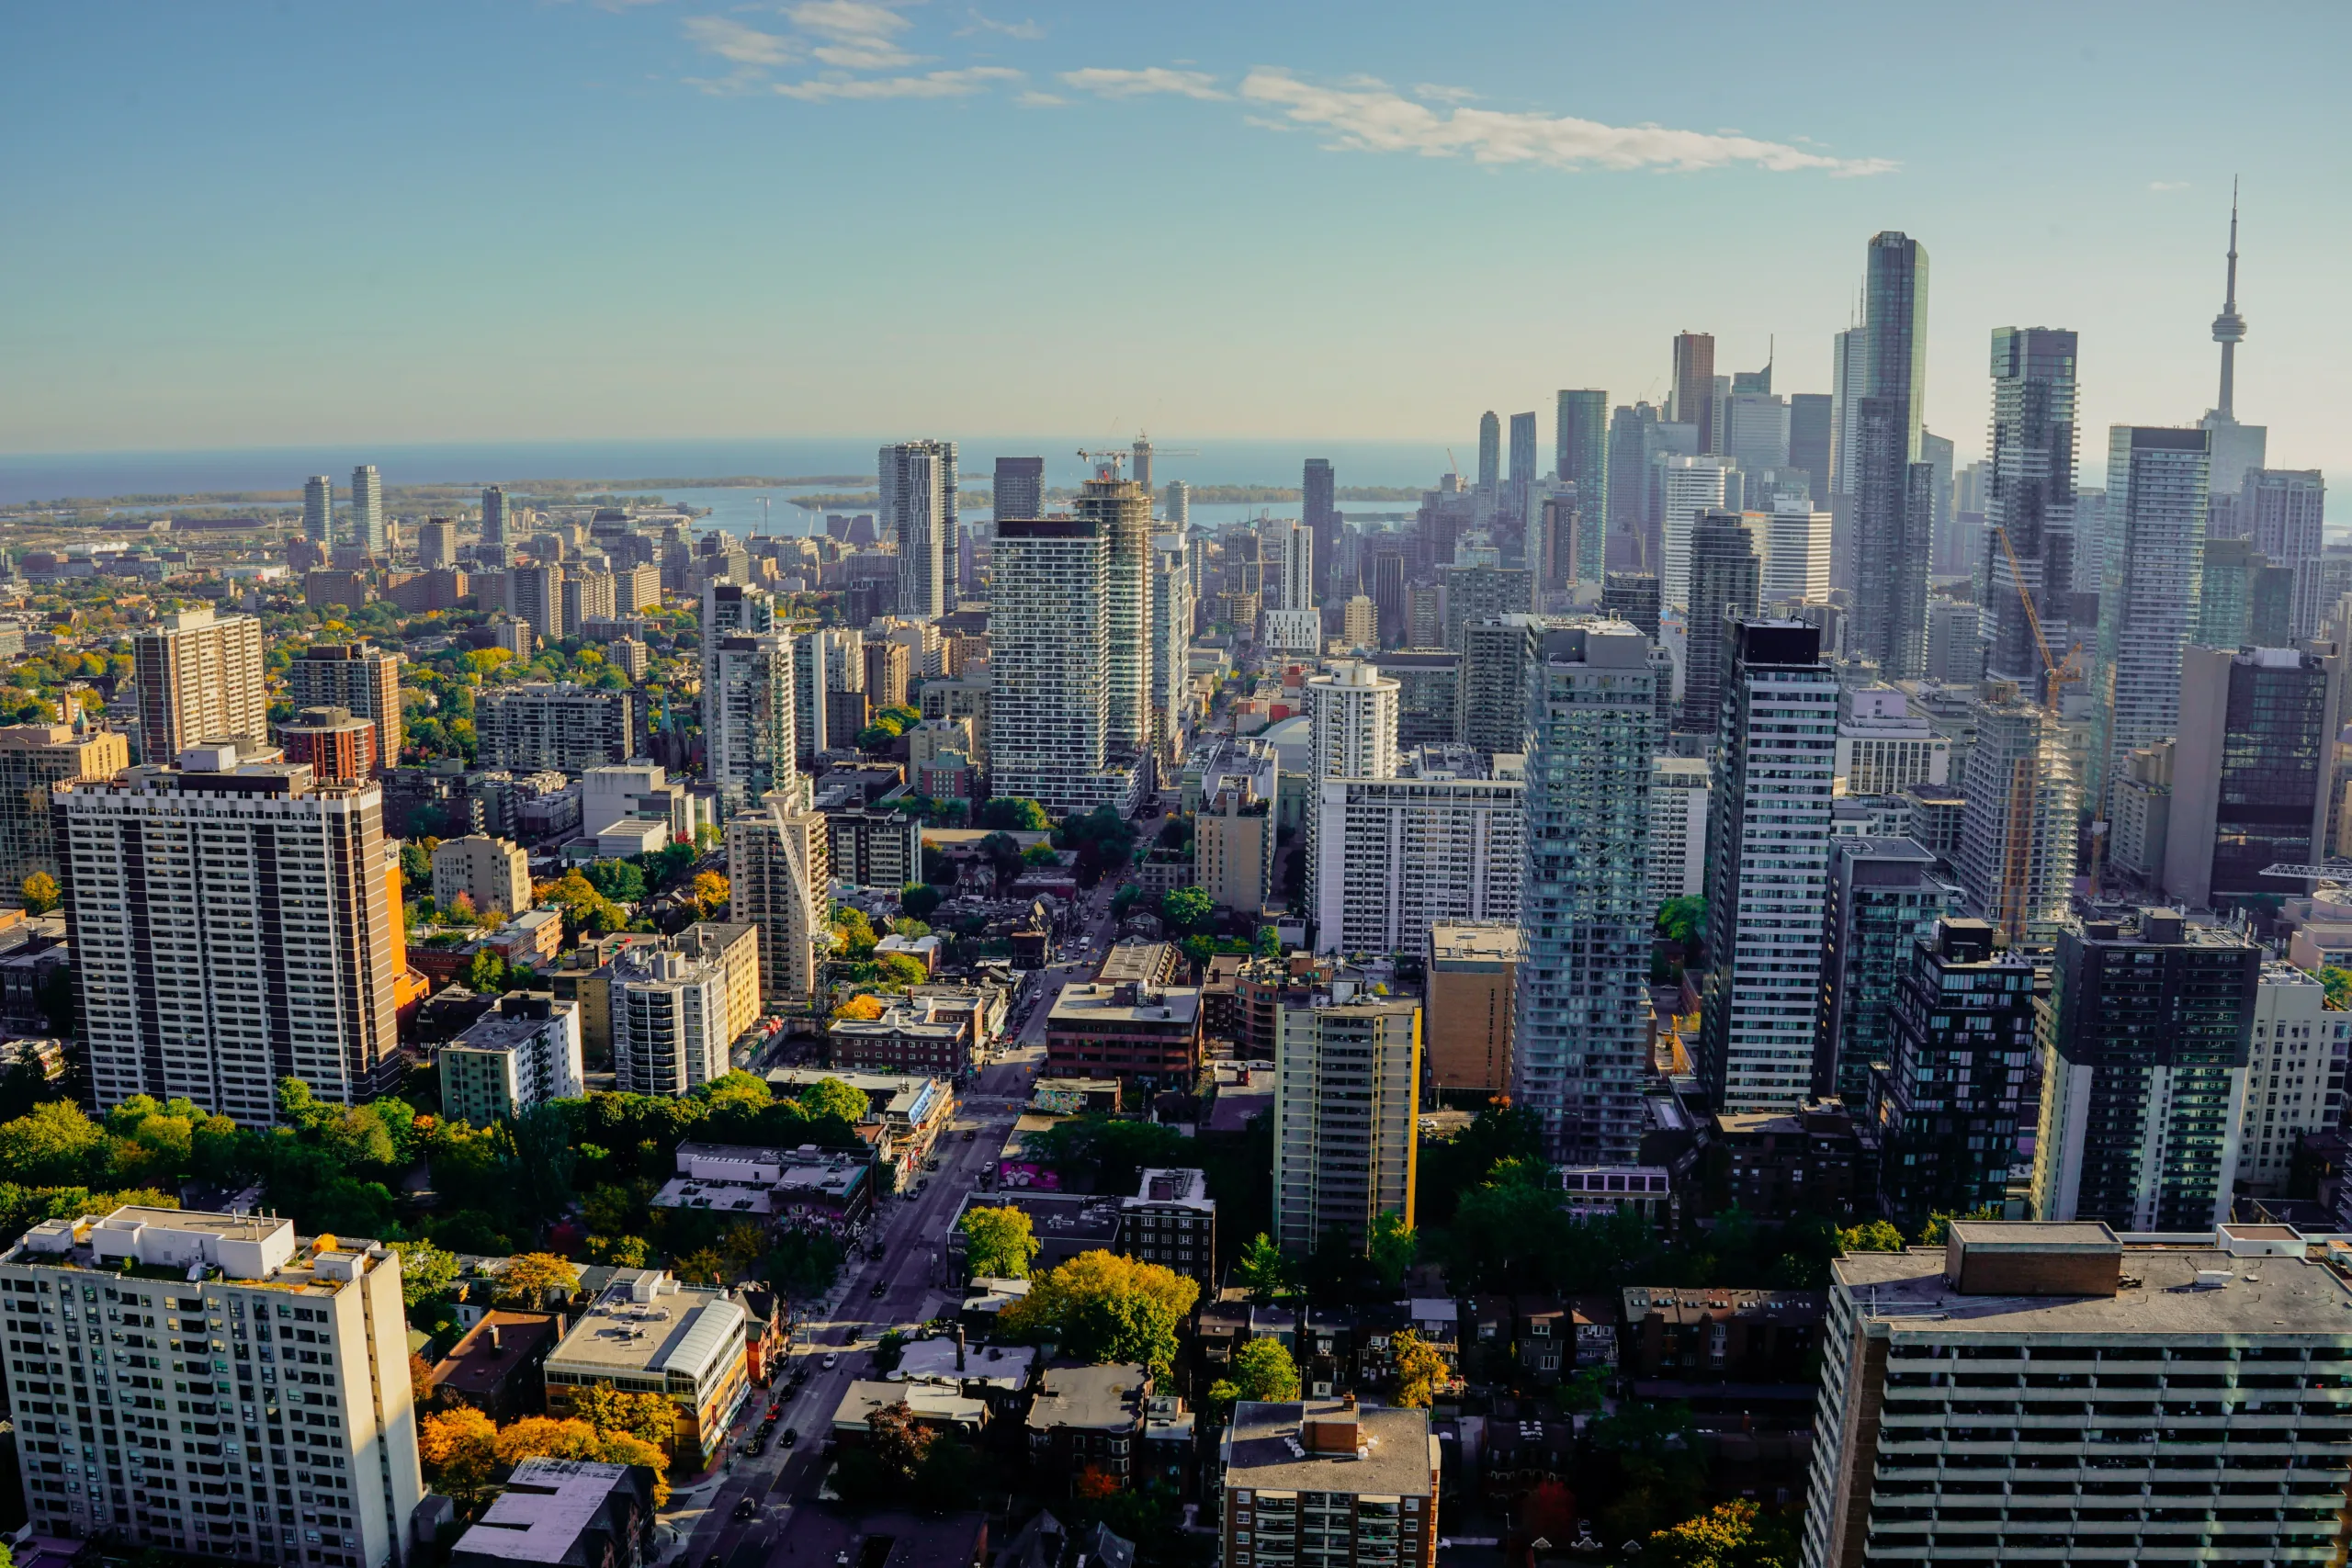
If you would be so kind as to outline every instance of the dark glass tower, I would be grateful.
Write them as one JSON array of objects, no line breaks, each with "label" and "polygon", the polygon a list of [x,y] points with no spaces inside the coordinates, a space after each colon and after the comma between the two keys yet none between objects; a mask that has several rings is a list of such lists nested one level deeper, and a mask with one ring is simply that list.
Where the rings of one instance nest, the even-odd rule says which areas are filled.
[{"label": "dark glass tower", "polygon": [[1925,673],[1928,596],[1932,530],[1932,483],[1910,471],[1920,465],[1921,416],[1924,395],[1928,264],[1925,248],[1898,231],[1885,231],[1870,242],[1866,276],[1866,378],[1856,415],[1855,606],[1849,647],[1878,663],[1887,679],[1911,679]]},{"label": "dark glass tower", "polygon": [[1698,518],[1691,535],[1690,598],[1681,728],[1692,733],[1713,735],[1716,729],[1730,627],[1727,619],[1753,620],[1759,609],[1760,569],[1750,536],[1737,514],[1710,512]]},{"label": "dark glass tower", "polygon": [[2064,661],[2074,641],[2067,611],[2077,581],[2095,587],[2096,570],[2075,570],[2074,549],[2077,333],[2069,330],[2001,328],[1991,334],[1993,403],[1985,503],[1985,598],[1979,627],[1987,640],[1986,674],[2041,692],[2043,660],[2019,593],[2030,594],[2052,660]]}]

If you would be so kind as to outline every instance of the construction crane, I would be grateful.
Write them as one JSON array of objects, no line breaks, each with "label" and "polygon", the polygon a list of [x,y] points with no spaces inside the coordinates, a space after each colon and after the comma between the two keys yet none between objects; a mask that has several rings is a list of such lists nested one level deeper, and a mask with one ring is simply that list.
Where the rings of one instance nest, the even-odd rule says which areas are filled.
[{"label": "construction crane", "polygon": [[[2084,678],[2079,660],[2083,646],[2076,641],[2062,662],[2054,658],[2005,525],[1995,527],[2044,670],[2042,702],[2053,722],[2062,718],[2064,686]],[[2019,758],[2013,767],[2009,784],[2011,820],[2028,820],[2038,772],[2032,758]],[[2012,832],[2009,836],[2000,898],[2022,897],[2022,881],[2026,868],[2025,835]],[[2093,804],[2088,884],[2096,897],[2101,874],[2108,825],[2098,802]],[[2023,929],[2015,923],[2007,928],[2013,931]]]},{"label": "construction crane", "polygon": [[1133,465],[1131,471],[1136,479],[1148,490],[1153,485],[1152,464],[1155,457],[1197,457],[1201,454],[1195,449],[1157,448],[1151,442],[1147,432],[1139,431],[1137,438],[1132,446]]},{"label": "construction crane", "polygon": [[2352,880],[2352,860],[2338,859],[2317,863],[2281,863],[2264,867],[2257,874],[2262,876],[2313,880]]},{"label": "construction crane", "polygon": [[2012,574],[2012,581],[2033,636],[2045,674],[2044,704],[2054,716],[2061,711],[2063,686],[2084,678],[2077,659],[2082,650],[2079,641],[2073,646],[2063,661],[2054,659],[2005,525],[1995,527]]}]

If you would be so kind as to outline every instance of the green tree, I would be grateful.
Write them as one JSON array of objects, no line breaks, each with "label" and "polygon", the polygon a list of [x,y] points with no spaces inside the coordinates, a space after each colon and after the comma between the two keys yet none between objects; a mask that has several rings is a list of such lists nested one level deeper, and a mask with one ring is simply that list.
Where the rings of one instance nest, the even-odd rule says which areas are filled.
[{"label": "green tree", "polygon": [[429,891],[431,885],[431,861],[429,853],[422,843],[413,840],[402,843],[400,852],[400,861],[402,878],[407,888],[413,891]]},{"label": "green tree", "polygon": [[21,886],[21,895],[26,910],[34,915],[45,914],[58,908],[61,901],[61,891],[54,876],[45,871],[37,871],[25,878]]},{"label": "green tree", "polygon": [[494,996],[507,988],[508,968],[506,961],[494,952],[484,947],[474,953],[459,975],[459,983],[477,995]]},{"label": "green tree", "polygon": [[1922,1228],[1918,1242],[1921,1247],[1939,1247],[1946,1244],[1950,1224],[1954,1221],[1997,1220],[2002,1215],[1999,1206],[1987,1203],[1961,1213],[1939,1211],[1931,1212]]},{"label": "green tree", "polygon": [[1442,1354],[1410,1329],[1397,1332],[1391,1338],[1392,1354],[1395,1359],[1395,1398],[1400,1408],[1430,1408],[1437,1388],[1448,1379],[1448,1370]]},{"label": "green tree", "polygon": [[1706,919],[1706,900],[1702,897],[1689,896],[1669,898],[1661,905],[1656,919],[1656,928],[1666,939],[1688,947],[1699,942],[1703,934]]},{"label": "green tree", "polygon": [[900,908],[905,916],[919,920],[927,920],[944,899],[938,889],[926,883],[909,884],[900,893]]},{"label": "green tree", "polygon": [[1383,1284],[1392,1291],[1401,1286],[1418,1254],[1418,1232],[1393,1210],[1382,1210],[1374,1218],[1367,1247],[1374,1269]]},{"label": "green tree", "polygon": [[591,887],[606,898],[618,903],[633,903],[642,901],[647,895],[646,878],[642,870],[626,860],[595,861],[582,873]]},{"label": "green tree", "polygon": [[1139,1363],[1159,1379],[1171,1371],[1178,1350],[1177,1331],[1198,1300],[1198,1283],[1161,1265],[1128,1258],[1099,1249],[1081,1253],[1033,1280],[1029,1294],[1005,1310],[1001,1318],[1004,1332],[1021,1340],[1055,1340],[1064,1354],[1091,1364]]},{"label": "green tree", "polygon": [[1902,1251],[1905,1245],[1901,1233],[1891,1224],[1883,1220],[1875,1220],[1857,1226],[1839,1229],[1838,1244],[1845,1252]]},{"label": "green tree", "polygon": [[580,1283],[575,1266],[557,1255],[543,1253],[526,1253],[511,1258],[498,1275],[495,1289],[496,1299],[504,1303],[519,1303],[537,1308],[550,1290],[576,1291]]},{"label": "green tree", "polygon": [[906,953],[894,953],[882,955],[874,962],[876,979],[887,986],[902,987],[922,984],[929,976],[929,972],[922,961]]},{"label": "green tree", "polygon": [[1171,932],[1182,934],[1203,929],[1213,922],[1216,915],[1215,907],[1205,890],[1197,886],[1171,888],[1161,897],[1159,909],[1163,921]]},{"label": "green tree", "polygon": [[966,1239],[966,1267],[969,1276],[1026,1279],[1042,1244],[1035,1238],[1030,1215],[1017,1207],[967,1207],[959,1225]]},{"label": "green tree", "polygon": [[647,1392],[634,1393],[619,1391],[611,1382],[598,1382],[573,1394],[573,1416],[585,1422],[600,1435],[621,1432],[659,1447],[668,1448],[676,1437],[677,1406],[662,1393]]},{"label": "green tree", "polygon": [[797,1104],[811,1117],[831,1115],[854,1127],[872,1112],[867,1094],[840,1078],[829,1077],[805,1086],[797,1094]]},{"label": "green tree", "polygon": [[1792,1568],[1799,1557],[1793,1523],[1788,1518],[1765,1515],[1755,1501],[1738,1499],[1717,1506],[1706,1513],[1651,1535],[1640,1556],[1645,1568]]},{"label": "green tree", "polygon": [[1236,1265],[1236,1278],[1255,1302],[1267,1304],[1281,1296],[1295,1292],[1297,1285],[1296,1271],[1293,1262],[1262,1231],[1245,1247]]},{"label": "green tree", "polygon": [[1262,1337],[1246,1341],[1233,1355],[1230,1378],[1213,1382],[1208,1398],[1222,1415],[1237,1402],[1284,1402],[1297,1399],[1300,1387],[1298,1367],[1290,1351],[1275,1337]]},{"label": "green tree", "polygon": [[2320,976],[2324,987],[2324,1004],[2329,1009],[2338,1010],[2352,1010],[2352,971],[2338,966],[2329,965],[2323,967]]},{"label": "green tree", "polygon": [[1045,809],[1036,800],[1021,797],[995,797],[982,807],[977,824],[985,829],[1018,831],[1042,831],[1050,829],[1053,823]]},{"label": "green tree", "polygon": [[29,1186],[69,1186],[104,1178],[110,1148],[107,1133],[70,1101],[51,1101],[35,1106],[28,1114],[0,1126],[0,1179]]},{"label": "green tree", "polygon": [[400,1256],[403,1301],[408,1307],[415,1308],[446,1293],[457,1280],[458,1266],[454,1255],[426,1240],[391,1242],[387,1245]]}]

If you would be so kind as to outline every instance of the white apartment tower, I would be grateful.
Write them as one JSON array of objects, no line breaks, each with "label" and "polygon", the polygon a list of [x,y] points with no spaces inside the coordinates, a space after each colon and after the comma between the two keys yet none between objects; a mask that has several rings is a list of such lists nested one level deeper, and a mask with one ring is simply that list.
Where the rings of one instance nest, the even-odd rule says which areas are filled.
[{"label": "white apartment tower", "polygon": [[609,1005],[616,1082],[621,1093],[681,1096],[724,1075],[730,1068],[727,967],[720,959],[665,948],[626,949],[613,959]]},{"label": "white apartment tower", "polygon": [[1710,781],[1708,763],[1702,759],[1659,756],[1651,759],[1648,863],[1650,904],[1703,895]]},{"label": "white apartment tower", "polygon": [[1179,760],[1183,749],[1183,722],[1190,682],[1189,649],[1195,607],[1185,536],[1178,533],[1155,536],[1152,541],[1151,616],[1150,620],[1152,739],[1154,751],[1166,763]]},{"label": "white apartment tower", "polygon": [[786,631],[752,635],[728,635],[705,643],[703,663],[708,674],[700,695],[705,727],[707,772],[729,810],[741,809],[772,791],[797,800],[802,789],[797,736],[797,702],[793,636]]},{"label": "white apartment tower", "polygon": [[1832,515],[1827,510],[1815,510],[1798,497],[1779,497],[1770,511],[1746,511],[1741,518],[1753,541],[1759,562],[1759,603],[1768,605],[1794,601],[1826,603],[1829,597]]},{"label": "white apartment tower", "polygon": [[334,502],[332,478],[326,475],[312,475],[305,482],[303,510],[303,536],[309,542],[329,547],[333,541]]},{"label": "white apartment tower", "polygon": [[1317,840],[1321,826],[1320,794],[1323,781],[1334,779],[1387,779],[1396,776],[1399,682],[1385,677],[1370,662],[1348,661],[1306,681],[1304,694],[1309,728],[1309,771],[1313,784],[1306,827],[1306,904],[1310,910],[1322,906],[1319,878],[1322,859]]},{"label": "white apartment tower", "polygon": [[1361,1252],[1379,1213],[1394,1211],[1408,1225],[1413,1223],[1422,1018],[1418,1001],[1373,997],[1350,980],[1336,980],[1305,1002],[1276,1009],[1274,1240],[1303,1257],[1336,1229]]},{"label": "white apartment tower", "polygon": [[2301,1137],[2335,1129],[2341,1122],[2347,1055],[2352,1054],[2352,1012],[2329,1007],[2319,976],[2284,963],[2264,962],[2256,986],[2245,1107],[2239,1130],[2236,1177],[2246,1191],[2258,1198],[2285,1194]]},{"label": "white apartment tower", "polygon": [[1890,795],[1917,784],[1945,784],[1949,778],[1951,745],[1949,739],[1932,732],[1925,716],[1912,716],[1904,692],[1888,684],[1845,689],[1839,695],[1835,771],[1837,793],[1842,795]]},{"label": "white apartment tower", "polygon": [[1279,584],[1279,604],[1270,601],[1266,608],[1293,612],[1315,611],[1317,607],[1315,592],[1314,534],[1309,526],[1294,519],[1269,524],[1261,544],[1261,557],[1272,569]]},{"label": "white apartment tower", "polygon": [[1661,584],[1662,604],[1687,608],[1690,604],[1692,531],[1700,515],[1723,510],[1726,496],[1726,461],[1715,456],[1667,457],[1660,474],[1663,502]]},{"label": "white apartment tower", "polygon": [[1103,600],[1107,654],[1105,687],[1106,746],[1113,755],[1138,755],[1148,750],[1154,737],[1153,656],[1151,648],[1153,558],[1149,491],[1135,480],[1118,477],[1115,463],[1104,463],[1081,485],[1072,509],[1078,517],[1096,521],[1105,544]]},{"label": "white apartment tower", "polygon": [[1415,768],[1400,778],[1322,780],[1315,830],[1317,951],[1358,954],[1421,954],[1428,950],[1430,928],[1438,923],[1512,921],[1520,913],[1525,783],[1517,777],[1492,777],[1468,749],[1460,748],[1472,765],[1461,770]]},{"label": "white apartment tower", "polygon": [[233,747],[190,748],[177,768],[139,765],[114,780],[73,782],[56,792],[60,869],[96,1110],[103,1111],[135,1095],[185,1098],[247,1126],[274,1122],[277,1080],[300,1077],[320,1100],[356,1105],[386,1091],[400,1071],[392,984],[403,963],[379,784],[315,786],[308,765],[238,764]]},{"label": "white apartment tower", "polygon": [[1735,622],[1715,754],[1707,869],[1707,974],[1704,979],[1700,1074],[1717,1104],[1734,1112],[1790,1110],[1809,1092],[1813,1036],[1821,977],[1838,691],[1836,676],[1818,657],[1818,628],[1798,621]]},{"label": "white apartment tower", "polygon": [[262,626],[258,618],[239,615],[221,615],[207,606],[164,615],[154,627],[133,634],[133,664],[138,691],[141,756],[150,761],[169,762],[185,748],[201,741],[234,739],[262,743],[268,739],[266,686],[265,682]]},{"label": "white apartment tower", "polygon": [[1513,1099],[1543,1124],[1547,1157],[1562,1163],[1632,1164],[1644,1129],[1643,1087],[1647,1076],[1647,977],[1655,903],[1650,895],[1649,824],[1657,678],[1646,637],[1626,622],[1607,620],[1540,633],[1523,701],[1527,743],[1525,842],[1520,911],[1523,957],[1517,973],[1511,1057]]},{"label": "white apartment tower", "polygon": [[356,466],[352,478],[352,502],[348,542],[363,547],[370,557],[380,558],[388,553],[388,532],[380,473],[375,465]]},{"label": "white apartment tower", "polygon": [[399,1256],[377,1240],[299,1236],[285,1218],[124,1206],[108,1213],[42,1221],[0,1255],[0,1300],[10,1337],[9,1385],[30,1527],[41,1536],[161,1551],[176,1558],[384,1568],[413,1561],[412,1517],[424,1497]]},{"label": "white apartment tower", "polygon": [[1057,517],[998,521],[992,564],[988,746],[991,789],[996,795],[1035,799],[1057,818],[1107,804],[1125,809],[1136,797],[1139,781],[1133,756],[1114,757],[1108,742],[1110,652],[1105,599],[1109,546],[1105,526],[1097,517]]},{"label": "white apartment tower", "polygon": [[896,542],[898,556],[899,585],[898,614],[916,620],[933,620],[952,608],[953,551],[958,530],[956,446],[953,442],[921,440],[884,446],[878,450],[879,505],[877,524],[884,536]]}]

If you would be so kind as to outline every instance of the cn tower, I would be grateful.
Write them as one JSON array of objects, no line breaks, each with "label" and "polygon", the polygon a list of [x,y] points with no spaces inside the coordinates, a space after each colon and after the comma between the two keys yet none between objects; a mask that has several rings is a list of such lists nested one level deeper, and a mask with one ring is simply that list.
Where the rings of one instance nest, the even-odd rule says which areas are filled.
[{"label": "cn tower", "polygon": [[2216,412],[2222,422],[2233,422],[2234,347],[2245,338],[2246,323],[2237,309],[2235,287],[2238,258],[2237,241],[2238,214],[2237,186],[2233,179],[2230,242],[2227,256],[2227,288],[2225,303],[2221,313],[2214,318],[2211,328],[2213,340],[2221,345],[2221,363],[2219,398]]}]

